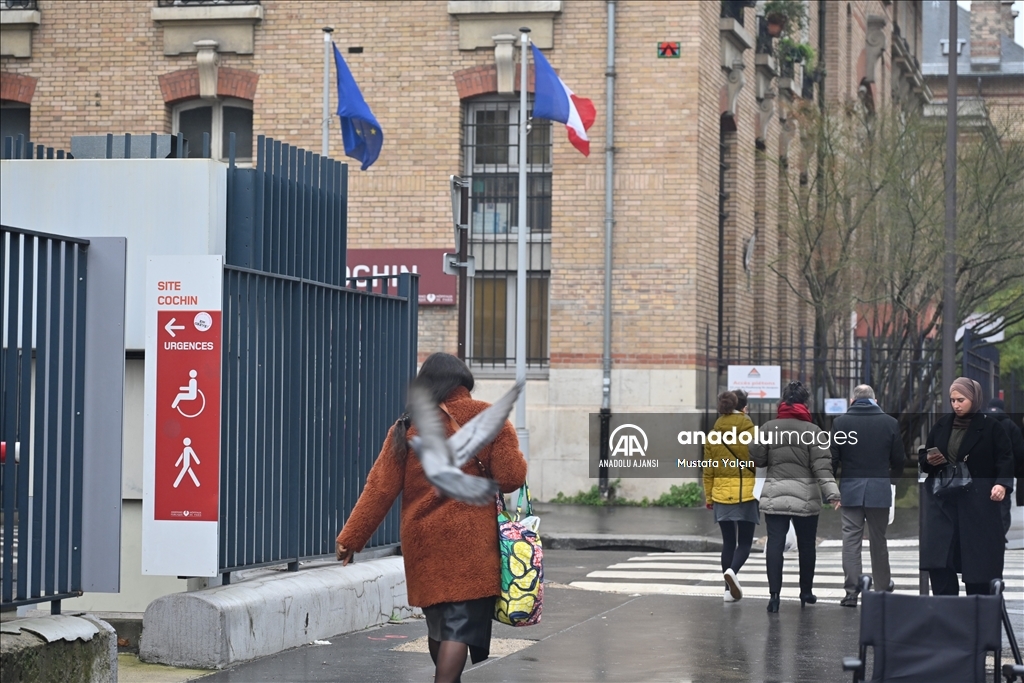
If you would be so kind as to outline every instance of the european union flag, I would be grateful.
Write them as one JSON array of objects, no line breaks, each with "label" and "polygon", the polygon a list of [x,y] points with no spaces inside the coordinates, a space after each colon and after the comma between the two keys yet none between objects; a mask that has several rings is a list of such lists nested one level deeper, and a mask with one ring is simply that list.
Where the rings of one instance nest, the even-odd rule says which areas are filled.
[{"label": "european union flag", "polygon": [[340,118],[346,155],[361,161],[361,170],[367,170],[378,158],[383,142],[382,130],[363,97],[361,92],[336,45],[332,43],[336,65],[339,102],[337,112]]}]

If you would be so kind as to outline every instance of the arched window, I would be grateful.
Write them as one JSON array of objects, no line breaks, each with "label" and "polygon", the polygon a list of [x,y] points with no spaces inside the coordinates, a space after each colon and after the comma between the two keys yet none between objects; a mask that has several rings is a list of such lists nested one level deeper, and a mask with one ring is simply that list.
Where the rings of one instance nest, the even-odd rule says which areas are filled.
[{"label": "arched window", "polygon": [[203,133],[210,133],[211,158],[227,161],[229,154],[229,135],[233,132],[236,137],[235,155],[237,161],[248,162],[252,160],[253,152],[253,114],[251,101],[233,98],[223,98],[216,100],[195,99],[186,101],[175,106],[173,112],[173,131],[176,135],[179,131],[189,143],[189,158],[198,158],[202,157],[202,145]]},{"label": "arched window", "polygon": [[15,145],[19,135],[23,135],[26,142],[31,141],[30,132],[31,110],[28,104],[0,99],[0,146],[5,138],[10,137],[14,139]]}]

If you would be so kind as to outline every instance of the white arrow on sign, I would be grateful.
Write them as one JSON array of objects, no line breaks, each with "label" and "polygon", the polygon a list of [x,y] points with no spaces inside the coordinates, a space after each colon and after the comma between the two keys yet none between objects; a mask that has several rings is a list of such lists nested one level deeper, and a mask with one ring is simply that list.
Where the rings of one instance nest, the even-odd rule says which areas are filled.
[{"label": "white arrow on sign", "polygon": [[169,333],[172,338],[176,336],[174,330],[181,330],[185,329],[185,325],[174,325],[176,318],[171,318],[165,327],[165,330]]}]

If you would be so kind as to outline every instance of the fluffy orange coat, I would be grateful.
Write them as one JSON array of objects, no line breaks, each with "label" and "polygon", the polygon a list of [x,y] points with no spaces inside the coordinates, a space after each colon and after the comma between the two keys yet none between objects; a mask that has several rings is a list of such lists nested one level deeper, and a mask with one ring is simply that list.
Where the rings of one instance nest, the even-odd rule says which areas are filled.
[{"label": "fluffy orange coat", "polygon": [[[383,520],[400,493],[402,497],[400,536],[410,605],[424,607],[444,602],[457,602],[498,595],[500,591],[500,570],[495,505],[472,506],[440,496],[425,476],[419,460],[410,447],[404,465],[392,454],[393,426],[368,476],[363,491],[337,539],[346,549],[360,551]],[[476,456],[504,494],[521,487],[526,478],[527,464],[520,451],[514,427],[507,421],[492,444]],[[458,386],[445,401],[450,415],[462,426],[490,405],[473,399],[468,390]],[[462,468],[465,473],[481,476],[479,467],[475,459]],[[444,419],[449,437],[455,429]],[[406,436],[416,434],[413,426]]]}]

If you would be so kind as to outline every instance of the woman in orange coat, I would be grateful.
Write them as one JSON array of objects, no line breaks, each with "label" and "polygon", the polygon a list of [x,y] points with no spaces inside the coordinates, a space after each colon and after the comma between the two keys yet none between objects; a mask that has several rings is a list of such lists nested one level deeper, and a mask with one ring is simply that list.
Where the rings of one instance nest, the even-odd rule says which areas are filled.
[{"label": "woman in orange coat", "polygon": [[[418,458],[407,446],[407,440],[416,432],[403,415],[389,431],[380,453],[369,474],[362,493],[336,541],[337,558],[347,565],[354,552],[360,551],[387,514],[398,495],[402,495],[400,536],[410,605],[421,607],[427,620],[429,650],[435,665],[435,682],[459,680],[469,652],[474,664],[488,657],[495,600],[500,592],[500,563],[495,505],[473,506],[441,496],[425,476]],[[413,383],[425,387],[447,415],[441,415],[449,436],[490,405],[470,397],[475,378],[464,363],[452,355],[437,352],[426,359]],[[481,477],[481,467],[505,494],[524,485],[527,467],[513,426],[507,421],[498,436],[462,469],[465,473]]]}]

